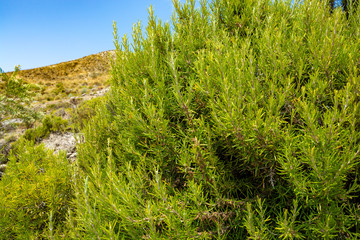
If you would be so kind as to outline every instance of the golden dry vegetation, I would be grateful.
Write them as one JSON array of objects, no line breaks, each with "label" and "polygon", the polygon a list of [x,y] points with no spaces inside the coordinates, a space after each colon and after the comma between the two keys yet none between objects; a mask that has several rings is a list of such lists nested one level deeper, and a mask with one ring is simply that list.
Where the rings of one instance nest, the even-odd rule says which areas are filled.
[{"label": "golden dry vegetation", "polygon": [[17,76],[27,82],[34,85],[34,90],[38,95],[33,99],[42,103],[61,99],[65,97],[77,96],[88,93],[91,91],[101,90],[108,85],[107,80],[109,77],[110,59],[114,57],[114,51],[106,51],[86,56],[82,58],[47,66],[20,71]]}]

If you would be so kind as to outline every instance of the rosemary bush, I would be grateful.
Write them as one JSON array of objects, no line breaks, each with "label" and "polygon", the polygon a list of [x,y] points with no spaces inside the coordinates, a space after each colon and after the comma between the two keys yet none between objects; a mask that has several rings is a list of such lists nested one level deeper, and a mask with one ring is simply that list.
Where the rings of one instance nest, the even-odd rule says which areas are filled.
[{"label": "rosemary bush", "polygon": [[103,104],[98,107],[96,115],[84,129],[85,140],[79,147],[79,172],[83,177],[75,183],[77,210],[77,234],[85,238],[166,239],[352,239],[359,237],[359,202],[358,173],[359,152],[360,10],[352,9],[347,17],[339,7],[331,11],[325,1],[306,0],[302,2],[258,0],[228,0],[200,1],[200,8],[195,8],[195,1],[191,0],[184,4],[174,1],[175,10],[171,25],[156,18],[150,7],[147,27],[142,31],[140,23],[134,25],[131,45],[125,35],[120,44],[115,28],[114,34],[117,58],[112,64],[111,90]]}]

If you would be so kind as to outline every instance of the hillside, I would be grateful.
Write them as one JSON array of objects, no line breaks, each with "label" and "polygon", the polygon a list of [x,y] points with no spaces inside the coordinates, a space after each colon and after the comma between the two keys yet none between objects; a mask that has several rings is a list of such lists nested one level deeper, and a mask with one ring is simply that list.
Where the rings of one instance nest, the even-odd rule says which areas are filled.
[{"label": "hillside", "polygon": [[[37,94],[35,100],[42,102],[42,103],[59,99],[86,94],[92,91],[100,90],[107,86],[106,82],[109,76],[110,58],[114,57],[114,51],[111,50],[87,56],[78,59],[42,67],[26,70],[22,70],[18,73],[18,77],[21,78],[27,82],[35,85],[34,89]],[[10,75],[13,72],[9,72]]]},{"label": "hillside", "polygon": [[[114,51],[105,51],[74,60],[37,68],[25,70],[20,70],[17,74],[17,78],[23,79],[27,83],[31,84],[31,92],[35,93],[33,100],[30,104],[30,108],[36,111],[42,117],[33,123],[33,127],[41,126],[41,118],[47,114],[61,117],[68,120],[74,117],[76,113],[78,105],[84,101],[103,95],[108,89],[108,84],[110,66],[110,62],[114,55]],[[10,150],[11,144],[20,138],[25,132],[27,128],[22,119],[17,118],[13,116],[4,116],[0,115],[0,165],[7,161],[6,157]],[[61,134],[56,139],[51,142],[61,142],[57,145],[68,145],[69,140],[63,140]],[[75,142],[73,140],[70,149],[74,147]],[[0,94],[3,89],[0,82]],[[6,74],[11,75],[13,71]],[[69,124],[74,122],[73,118]],[[0,177],[2,171],[0,166]],[[74,138],[71,135],[70,139]]]}]

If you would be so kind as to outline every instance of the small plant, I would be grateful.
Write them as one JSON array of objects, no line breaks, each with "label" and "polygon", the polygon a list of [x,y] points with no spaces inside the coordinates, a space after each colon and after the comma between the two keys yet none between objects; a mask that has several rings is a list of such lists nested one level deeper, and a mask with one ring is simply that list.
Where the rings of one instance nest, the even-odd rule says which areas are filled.
[{"label": "small plant", "polygon": [[54,100],[54,96],[52,94],[51,96],[47,96],[46,99],[48,101],[53,101]]},{"label": "small plant", "polygon": [[87,93],[88,89],[85,87],[83,87],[81,91],[81,93],[82,95]]},{"label": "small plant", "polygon": [[44,95],[46,90],[46,86],[44,85],[43,84],[40,91],[41,95]]},{"label": "small plant", "polygon": [[50,133],[55,132],[62,132],[66,131],[69,127],[68,121],[58,116],[48,115],[47,115],[42,119],[42,124],[38,127],[31,129],[27,129],[24,134],[23,138],[29,141],[38,142],[42,139],[47,137]]},{"label": "small plant", "polygon": [[61,94],[65,92],[65,88],[63,83],[62,82],[58,82],[56,85],[55,89],[53,91],[54,94],[57,95]]},{"label": "small plant", "polygon": [[33,98],[34,94],[31,90],[31,86],[25,82],[21,79],[16,77],[20,70],[20,66],[16,66],[14,72],[9,76],[0,69],[0,83],[2,91],[0,93],[0,120],[6,117],[16,118],[20,118],[25,122],[28,127],[37,119],[39,118],[39,113],[31,109],[30,105]]}]

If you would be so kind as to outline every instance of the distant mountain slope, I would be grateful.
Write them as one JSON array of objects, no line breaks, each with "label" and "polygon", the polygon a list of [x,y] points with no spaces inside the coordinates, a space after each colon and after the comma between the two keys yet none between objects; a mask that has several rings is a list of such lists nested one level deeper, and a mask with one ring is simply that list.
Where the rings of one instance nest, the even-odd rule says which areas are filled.
[{"label": "distant mountain slope", "polygon": [[18,76],[29,82],[37,82],[43,80],[43,81],[58,80],[65,80],[81,78],[85,78],[90,75],[100,75],[108,72],[109,68],[109,56],[115,55],[113,50],[90,55],[85,57],[73,60],[52,65],[32,69],[24,70],[20,71]]},{"label": "distant mountain slope", "polygon": [[67,97],[76,96],[88,93],[90,91],[99,90],[107,86],[107,81],[109,77],[110,63],[110,59],[115,57],[115,53],[112,49],[109,51],[101,52],[73,60],[52,65],[20,71],[17,76],[25,81],[34,85],[34,90],[37,94],[36,100],[42,102],[50,101],[60,99]]}]

